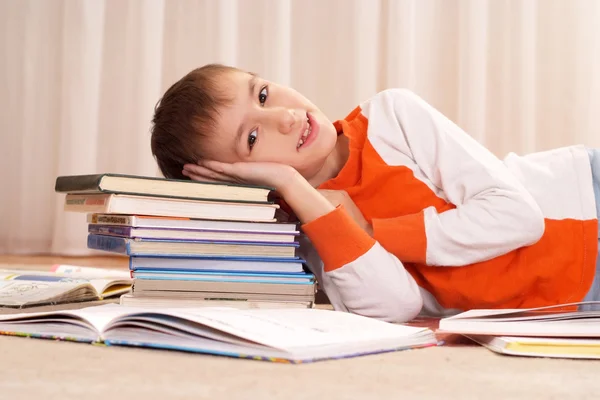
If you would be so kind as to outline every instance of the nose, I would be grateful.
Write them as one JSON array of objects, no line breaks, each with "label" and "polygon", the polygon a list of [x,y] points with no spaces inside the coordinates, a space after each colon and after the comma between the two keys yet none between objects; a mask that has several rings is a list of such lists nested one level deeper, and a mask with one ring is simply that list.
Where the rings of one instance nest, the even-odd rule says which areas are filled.
[{"label": "nose", "polygon": [[297,112],[293,109],[281,107],[282,108],[272,109],[271,118],[272,122],[274,126],[280,133],[284,134],[288,134],[294,131],[297,126],[299,120]]}]

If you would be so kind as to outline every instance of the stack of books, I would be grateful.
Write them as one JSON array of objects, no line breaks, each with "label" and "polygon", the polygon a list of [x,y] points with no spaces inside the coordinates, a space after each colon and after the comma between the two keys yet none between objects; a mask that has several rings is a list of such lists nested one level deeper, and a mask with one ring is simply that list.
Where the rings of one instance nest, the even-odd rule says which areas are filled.
[{"label": "stack of books", "polygon": [[56,181],[55,192],[65,193],[64,211],[87,213],[88,231],[87,248],[128,255],[133,285],[131,293],[121,296],[121,304],[152,307],[169,306],[232,306],[238,308],[285,308],[292,307],[311,308],[314,303],[316,287],[315,276],[305,271],[304,262],[297,254],[299,232],[297,224],[277,220],[279,206],[268,199],[271,188],[248,185],[200,182],[115,174],[59,176]]}]

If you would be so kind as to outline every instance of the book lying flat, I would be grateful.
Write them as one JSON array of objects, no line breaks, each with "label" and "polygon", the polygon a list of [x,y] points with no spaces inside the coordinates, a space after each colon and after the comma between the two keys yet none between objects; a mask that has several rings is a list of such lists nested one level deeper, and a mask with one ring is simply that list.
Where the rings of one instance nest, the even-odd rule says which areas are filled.
[{"label": "book lying flat", "polygon": [[120,304],[126,306],[150,308],[186,308],[209,307],[220,307],[242,309],[270,309],[293,308],[312,308],[315,302],[309,301],[277,301],[238,299],[217,299],[213,300],[195,299],[182,299],[159,297],[140,297],[130,294],[125,294],[120,297]]},{"label": "book lying flat", "polygon": [[168,217],[181,217],[203,219],[269,222],[275,221],[275,213],[279,205],[275,204],[244,203],[173,199],[115,194],[66,194],[64,205],[64,211],[73,212],[96,213],[135,214],[150,215]]},{"label": "book lying flat", "polygon": [[241,292],[229,291],[222,292],[208,287],[207,290],[188,290],[162,289],[136,290],[135,285],[133,286],[133,296],[140,298],[161,298],[182,301],[196,301],[200,300],[205,301],[259,301],[280,302],[284,301],[301,302],[315,302],[315,296],[316,288],[309,293],[300,294],[288,293],[257,293],[250,291]]},{"label": "book lying flat", "polygon": [[314,281],[306,280],[296,283],[291,283],[274,280],[270,281],[266,278],[261,281],[223,281],[185,280],[175,280],[161,279],[157,280],[147,279],[135,279],[133,288],[133,292],[137,295],[140,293],[161,291],[162,292],[177,291],[200,292],[210,292],[231,293],[246,294],[251,293],[265,295],[271,294],[293,296],[314,296],[316,289]]},{"label": "book lying flat", "polygon": [[497,336],[475,335],[467,335],[470,339],[492,351],[502,354],[518,356],[553,358],[592,359],[600,359],[600,339],[584,338],[569,338],[535,337]]},{"label": "book lying flat", "polygon": [[222,231],[195,230],[179,229],[151,228],[137,228],[126,226],[105,225],[91,224],[88,227],[88,233],[93,234],[132,238],[153,239],[197,240],[216,241],[259,242],[286,243],[294,243],[296,236],[293,234],[281,234],[277,233],[273,234],[248,232]]},{"label": "book lying flat", "polygon": [[4,334],[114,345],[155,348],[279,362],[309,362],[327,359],[351,357],[435,345],[437,341],[430,329],[393,324],[352,314],[318,309],[253,309],[247,310],[216,308],[188,308],[152,310],[109,304],[72,311],[58,311],[0,316],[0,332]]},{"label": "book lying flat", "polygon": [[[439,331],[467,335],[514,336],[567,337],[593,337],[600,338],[600,302],[579,302],[545,307],[522,309],[478,309],[465,312],[449,317],[440,320]],[[599,306],[598,311],[565,311],[567,307],[583,305],[584,304]]]},{"label": "book lying flat", "polygon": [[295,257],[298,243],[249,243],[245,242],[201,241],[166,240],[158,239],[134,239],[111,236],[89,234],[87,241],[87,248],[128,255],[167,255],[171,256],[184,255],[195,255],[216,256],[223,255],[245,257]]},{"label": "book lying flat", "polygon": [[80,175],[58,176],[55,183],[55,191],[62,193],[111,193],[194,199],[261,202],[266,202],[271,188],[258,186],[216,182],[201,182],[189,180],[178,180],[153,177],[119,174],[106,173],[102,174]]},{"label": "book lying flat", "polygon": [[286,273],[291,273],[302,272],[304,260],[299,258],[247,258],[226,256],[216,257],[199,257],[189,256],[169,257],[147,256],[133,256],[129,258],[129,268],[134,271],[141,270],[148,272],[155,270],[201,271],[213,271],[246,272],[250,271],[259,272]]},{"label": "book lying flat", "polygon": [[0,307],[20,308],[45,305],[98,300],[119,296],[130,291],[134,279],[123,277],[121,273],[117,276],[93,274],[63,273],[57,273],[45,271],[17,271],[1,270],[0,275]]},{"label": "book lying flat", "polygon": [[129,226],[137,228],[158,229],[156,228],[175,229],[219,231],[230,232],[261,233],[276,234],[299,234],[297,223],[279,222],[280,221],[270,222],[228,221],[224,220],[193,219],[180,217],[172,217],[136,215],[104,214],[91,213],[87,215],[87,224],[93,224],[123,226]]},{"label": "book lying flat", "polygon": [[220,272],[212,272],[202,271],[198,272],[190,271],[147,271],[132,271],[131,275],[134,279],[165,280],[179,280],[202,281],[212,282],[216,281],[221,282],[247,282],[270,283],[307,283],[311,284],[315,282],[315,275],[307,273],[288,273],[284,274],[274,273],[265,273],[243,272],[238,273]]}]

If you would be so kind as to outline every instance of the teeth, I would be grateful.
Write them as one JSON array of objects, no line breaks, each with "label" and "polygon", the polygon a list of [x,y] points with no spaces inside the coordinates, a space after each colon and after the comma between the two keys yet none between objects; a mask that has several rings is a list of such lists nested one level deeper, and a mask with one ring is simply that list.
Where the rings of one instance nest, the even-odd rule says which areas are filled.
[{"label": "teeth", "polygon": [[310,121],[309,121],[307,117],[307,122],[309,122],[309,124],[298,143],[297,148],[299,148],[304,144],[305,140],[310,133],[311,131]]}]

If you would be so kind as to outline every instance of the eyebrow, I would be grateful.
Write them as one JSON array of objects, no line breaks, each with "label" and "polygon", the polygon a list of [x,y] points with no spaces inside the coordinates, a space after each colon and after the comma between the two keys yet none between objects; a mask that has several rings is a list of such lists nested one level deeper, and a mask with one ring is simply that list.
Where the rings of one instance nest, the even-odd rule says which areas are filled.
[{"label": "eyebrow", "polygon": [[[250,99],[253,96],[255,89],[257,81],[257,77],[255,74],[251,74],[252,77],[249,81],[249,95]],[[238,129],[234,143],[238,144],[240,140],[243,133],[243,123],[240,123],[240,125]]]}]

